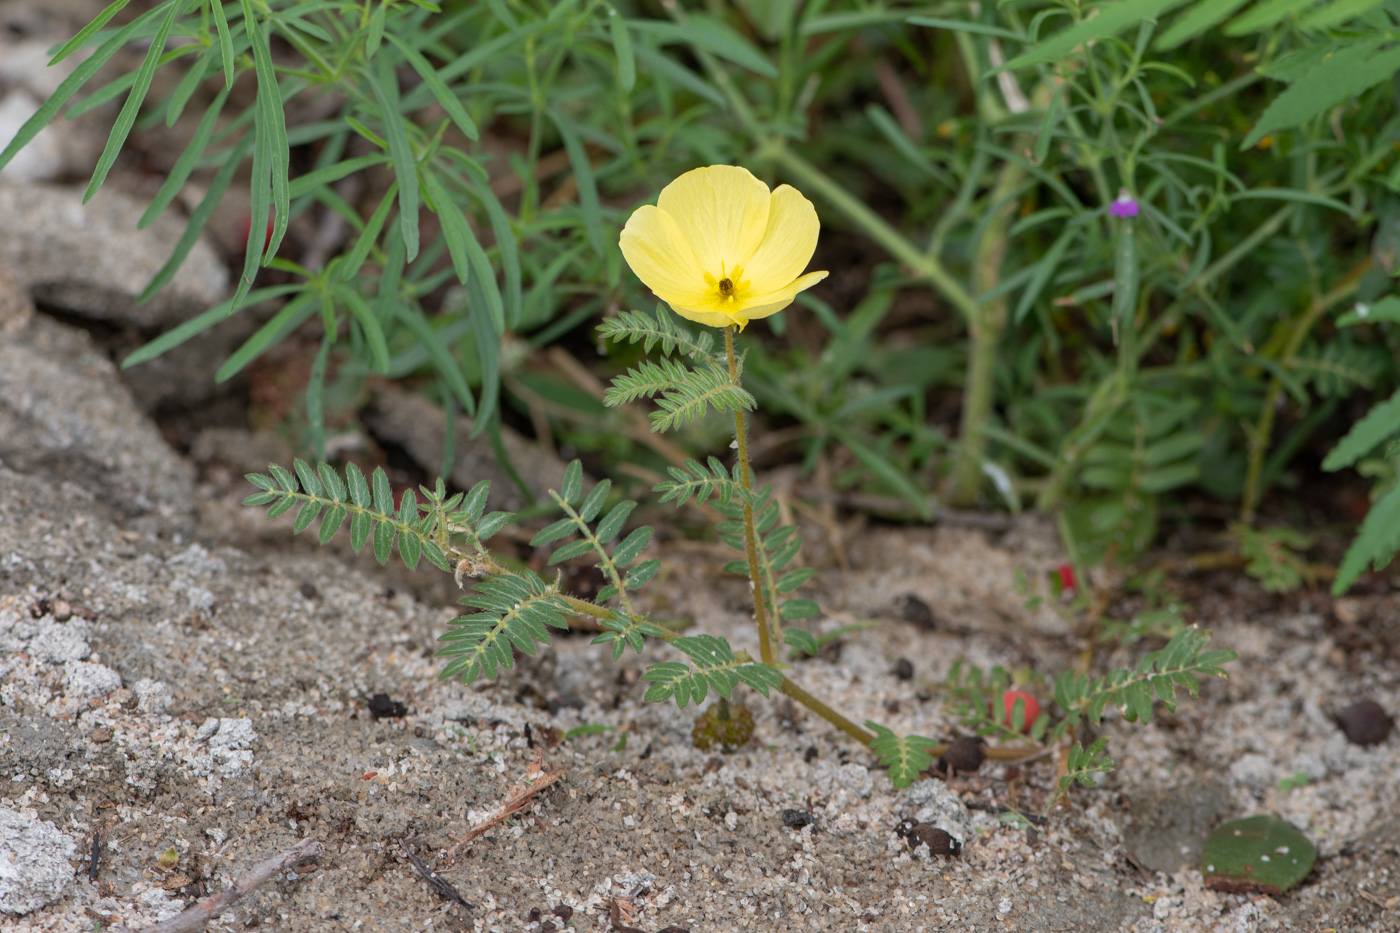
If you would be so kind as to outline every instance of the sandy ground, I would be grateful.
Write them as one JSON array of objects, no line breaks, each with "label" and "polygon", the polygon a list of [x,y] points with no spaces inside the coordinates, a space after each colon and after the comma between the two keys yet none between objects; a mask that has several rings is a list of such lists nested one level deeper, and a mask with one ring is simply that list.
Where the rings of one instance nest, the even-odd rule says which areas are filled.
[{"label": "sandy ground", "polygon": [[[0,469],[0,808],[49,823],[72,844],[61,898],[4,924],[16,933],[140,927],[224,886],[255,863],[312,836],[326,846],[318,863],[284,873],[209,926],[217,930],[525,930],[572,929],[1109,931],[1400,930],[1399,739],[1366,750],[1347,742],[1327,714],[1362,694],[1400,709],[1400,587],[1337,603],[1316,593],[1274,598],[1227,574],[1188,582],[1186,615],[1240,654],[1230,677],[1143,728],[1110,719],[1103,727],[1119,769],[1027,831],[997,820],[1002,805],[1037,813],[1054,779],[1054,760],[894,790],[869,753],[789,701],[745,700],[757,720],[756,740],[732,755],[699,752],[689,740],[695,710],[643,703],[639,673],[661,650],[615,664],[585,636],[566,636],[491,684],[438,683],[432,642],[455,610],[418,599],[372,564],[292,546],[256,512],[237,513],[238,487],[203,485],[200,533],[186,537],[130,532],[82,507],[62,482]],[[818,632],[867,619],[878,623],[793,672],[804,685],[854,716],[941,738],[957,733],[939,690],[953,660],[1057,671],[1074,643],[1053,613],[1025,611],[1011,584],[1018,567],[1038,576],[1057,562],[1052,535],[1032,519],[1003,534],[952,528],[865,531],[845,542],[850,571],[826,564]],[[1278,898],[1207,892],[1192,847],[1219,821],[1273,812],[1304,828],[1322,856],[1306,884]],[[748,645],[741,581],[716,575],[705,549],[676,544],[657,549],[667,568],[651,597],[654,611]],[[458,837],[487,818],[527,780],[533,760],[560,777],[511,819],[444,858]],[[957,859],[913,854],[894,830],[903,817],[933,821],[964,841]],[[438,871],[472,907],[445,900],[409,865],[407,850]],[[931,629],[905,621],[908,595],[933,608]],[[374,718],[367,702],[378,692],[403,705],[403,715]],[[790,809],[814,817],[803,829],[784,825]],[[893,672],[900,658],[913,668],[909,680]],[[1113,659],[1128,665],[1142,645]]]}]

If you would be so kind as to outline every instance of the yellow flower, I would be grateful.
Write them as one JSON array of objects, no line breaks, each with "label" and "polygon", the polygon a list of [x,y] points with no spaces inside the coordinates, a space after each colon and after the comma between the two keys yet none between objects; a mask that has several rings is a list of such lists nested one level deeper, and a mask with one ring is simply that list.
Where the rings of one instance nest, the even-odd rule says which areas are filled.
[{"label": "yellow flower", "polygon": [[825,271],[802,274],[815,249],[819,225],[813,205],[797,190],[785,184],[772,191],[743,167],[717,165],[688,171],[663,189],[655,206],[645,205],[632,214],[620,236],[620,249],[634,273],[681,317],[712,327],[738,326],[741,330],[750,320],[768,317],[789,305],[798,293],[827,277]]}]

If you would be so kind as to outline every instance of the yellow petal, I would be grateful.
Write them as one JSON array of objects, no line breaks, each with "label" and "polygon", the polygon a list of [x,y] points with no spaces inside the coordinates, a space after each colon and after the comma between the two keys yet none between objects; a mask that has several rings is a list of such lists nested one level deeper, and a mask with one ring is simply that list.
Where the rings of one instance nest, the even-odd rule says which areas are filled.
[{"label": "yellow petal", "polygon": [[658,197],[658,208],[673,218],[691,248],[700,268],[709,271],[716,277],[746,263],[758,248],[768,226],[771,195],[766,185],[742,167],[717,165],[688,171],[666,186]]},{"label": "yellow petal", "polygon": [[815,251],[820,226],[813,204],[794,188],[783,184],[773,192],[765,230],[761,244],[743,267],[742,275],[754,293],[761,294],[784,288],[803,272]]},{"label": "yellow petal", "polygon": [[673,311],[681,317],[701,325],[720,328],[732,325],[737,325],[742,327],[746,320],[739,320],[727,314],[700,309],[681,307],[667,302]]},{"label": "yellow petal", "polygon": [[827,277],[828,271],[818,271],[806,274],[792,282],[786,287],[766,294],[753,296],[745,301],[739,315],[747,320],[761,319],[784,309],[795,299],[796,294],[808,288]]},{"label": "yellow petal", "polygon": [[706,285],[703,271],[675,220],[665,212],[651,205],[644,205],[632,214],[620,235],[619,246],[628,264],[641,281],[662,300],[690,305],[703,304]]}]

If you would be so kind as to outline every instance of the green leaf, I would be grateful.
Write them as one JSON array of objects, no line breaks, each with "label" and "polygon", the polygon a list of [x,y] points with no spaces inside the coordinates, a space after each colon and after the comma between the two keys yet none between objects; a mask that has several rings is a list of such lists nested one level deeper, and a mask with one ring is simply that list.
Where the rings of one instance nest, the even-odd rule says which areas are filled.
[{"label": "green leaf", "polygon": [[651,540],[653,529],[649,526],[642,526],[630,533],[614,550],[611,557],[615,564],[620,568],[625,568],[631,564]]},{"label": "green leaf", "polygon": [[1386,440],[1400,433],[1400,390],[1387,400],[1372,407],[1362,419],[1354,424],[1348,432],[1323,461],[1322,468],[1327,471],[1336,471],[1350,466]]},{"label": "green leaf", "polygon": [[[277,76],[272,61],[268,35],[270,23],[259,27],[253,13],[251,0],[241,0],[257,81],[257,95],[255,115],[255,169],[261,164],[267,168],[266,176],[255,170],[253,179],[253,202],[250,243],[259,241],[266,235],[267,205],[265,184],[270,184],[274,226],[270,242],[266,243],[263,253],[269,261],[274,257],[286,231],[290,212],[289,179],[289,148],[286,125]],[[250,282],[257,264],[251,255],[245,259],[244,277]]]},{"label": "green leaf", "polygon": [[531,540],[530,545],[535,548],[561,539],[573,533],[578,528],[573,518],[566,518],[555,522],[538,532]]},{"label": "green leaf", "polygon": [[396,512],[391,485],[383,468],[376,467],[372,475],[372,484],[375,510],[384,515],[391,516]]},{"label": "green leaf", "polygon": [[609,23],[612,44],[618,68],[619,82],[622,89],[629,93],[634,89],[636,78],[635,58],[627,25],[612,4],[605,5]]},{"label": "green leaf", "polygon": [[83,46],[98,32],[119,12],[127,6],[130,0],[116,0],[108,5],[89,23],[85,26],[71,39],[58,49],[48,63],[49,68],[60,62],[75,50]]},{"label": "green leaf", "polygon": [[370,59],[375,56],[382,42],[385,32],[385,23],[388,3],[381,2],[376,4],[370,18],[366,32],[364,51],[365,58]]},{"label": "green leaf", "polygon": [[586,151],[572,122],[557,112],[551,111],[551,116],[560,133],[577,183],[580,208],[588,241],[595,252],[600,258],[604,257],[604,241],[601,209],[594,172]]},{"label": "green leaf", "polygon": [[304,291],[289,302],[275,315],[246,341],[224,362],[215,375],[215,381],[221,383],[231,378],[264,352],[279,342],[317,312],[317,295],[310,291]]},{"label": "green leaf", "polygon": [[639,589],[655,577],[660,568],[660,560],[655,558],[651,558],[638,565],[630,571],[624,580],[624,587],[629,590]]},{"label": "green leaf", "polygon": [[318,500],[311,500],[303,503],[293,526],[293,531],[298,534],[307,529],[323,507],[323,503]]},{"label": "green leaf", "polygon": [[592,542],[586,539],[581,539],[562,546],[552,553],[548,563],[552,565],[593,553],[594,547]]},{"label": "green leaf", "polygon": [[630,19],[627,24],[637,34],[654,38],[661,44],[681,43],[690,45],[698,50],[709,52],[766,77],[775,78],[778,74],[776,68],[756,49],[737,33],[718,22],[696,16],[684,25],[655,20]]},{"label": "green leaf", "polygon": [[209,5],[212,10],[217,34],[220,53],[225,80],[225,90],[231,89],[234,79],[234,67],[235,63],[231,32],[222,0],[209,0]]},{"label": "green leaf", "polygon": [[581,493],[582,477],[582,466],[580,460],[573,460],[567,465],[564,477],[561,485],[560,496],[565,502],[571,505],[577,501]]},{"label": "green leaf", "polygon": [[143,14],[105,42],[67,77],[59,85],[39,109],[26,121],[0,154],[0,170],[45,127],[51,122],[72,96],[122,48],[131,37],[155,19],[162,9],[158,7]]},{"label": "green leaf", "polygon": [[1157,40],[1156,47],[1160,50],[1170,50],[1226,19],[1249,0],[1197,0],[1196,5],[1188,12],[1174,22]]},{"label": "green leaf", "polygon": [[1097,7],[1097,14],[1037,44],[994,71],[998,72],[1023,68],[1037,63],[1062,61],[1082,45],[1113,36],[1126,29],[1150,19],[1154,19],[1182,4],[1188,0],[1120,0],[1110,4],[1102,4]]},{"label": "green leaf", "polygon": [[605,543],[611,540],[617,535],[636,506],[635,502],[628,500],[615,505],[596,527],[595,534],[599,541]]},{"label": "green leaf", "polygon": [[1249,148],[1271,132],[1296,126],[1335,106],[1350,100],[1365,90],[1392,77],[1400,66],[1400,46],[1373,55],[1382,40],[1372,38],[1338,50],[1283,91],[1268,107],[1242,144],[1242,148]]},{"label": "green leaf", "polygon": [[1333,2],[1306,15],[1298,24],[1300,29],[1309,30],[1330,28],[1348,20],[1360,17],[1387,0],[1333,0]]},{"label": "green leaf", "polygon": [[801,629],[789,628],[783,630],[782,635],[785,644],[810,656],[817,656],[820,652],[820,646],[817,640],[811,633]]},{"label": "green leaf", "polygon": [[401,533],[398,538],[400,556],[405,566],[410,570],[416,569],[421,554],[421,543],[418,537],[409,533]]},{"label": "green leaf", "polygon": [[1223,31],[1226,36],[1242,36],[1272,26],[1304,7],[1314,4],[1318,0],[1264,0],[1248,12],[1232,21]]},{"label": "green leaf", "polygon": [[1349,326],[1364,323],[1400,323],[1400,297],[1391,295],[1372,304],[1358,303],[1349,311],[1339,317],[1336,322],[1338,327]]},{"label": "green leaf", "polygon": [[401,52],[409,63],[423,80],[436,100],[464,135],[473,140],[477,139],[479,135],[477,127],[466,111],[459,99],[442,79],[435,68],[419,52],[393,33],[389,33],[388,38]]},{"label": "green leaf", "polygon": [[132,89],[114,123],[103,151],[99,158],[83,198],[83,203],[87,203],[101,186],[117,157],[137,117],[141,105],[149,89],[159,61],[183,0],[168,0],[159,8],[167,11],[151,43],[146,56],[137,72]]},{"label": "green leaf", "polygon": [[373,520],[367,512],[356,512],[352,515],[351,524],[351,542],[352,550],[357,554],[362,550],[374,525]]},{"label": "green leaf", "polygon": [[1132,219],[1124,219],[1117,240],[1115,251],[1114,289],[1111,314],[1120,327],[1134,327],[1139,289],[1139,270],[1136,253]]},{"label": "green leaf", "polygon": [[364,69],[362,74],[371,91],[378,106],[380,119],[393,165],[397,184],[400,228],[408,262],[416,259],[419,249],[419,181],[417,163],[408,138],[405,121],[400,117],[397,82],[386,58],[382,62],[387,73],[381,77],[372,67]]},{"label": "green leaf", "polygon": [[186,147],[137,223],[137,229],[144,229],[163,211],[184,186],[208,143],[228,95],[228,88],[220,92],[210,104]]},{"label": "green leaf", "polygon": [[1386,565],[1400,549],[1400,485],[1393,487],[1372,505],[1356,538],[1348,549],[1339,568],[1332,589],[1333,595],[1342,595],[1370,565],[1377,569]]},{"label": "green leaf", "polygon": [[1316,850],[1313,844],[1290,823],[1269,815],[1260,815],[1224,823],[1207,837],[1202,854],[1202,872],[1206,889],[1236,893],[1268,893],[1276,896],[1300,884],[1311,871],[1316,861]]},{"label": "green leaf", "polygon": [[876,734],[870,745],[871,749],[888,769],[892,782],[896,788],[903,788],[916,779],[918,775],[932,764],[933,760],[930,750],[939,744],[922,736],[899,736],[889,729],[867,720],[865,726]]},{"label": "green leaf", "polygon": [[784,621],[795,621],[819,615],[821,611],[817,603],[808,599],[790,599],[782,602],[779,607],[779,614]]},{"label": "green leaf", "polygon": [[585,522],[591,522],[598,516],[611,490],[611,481],[603,478],[590,492],[578,510],[580,518]]},{"label": "green leaf", "polygon": [[1010,30],[980,23],[924,16],[911,16],[904,21],[911,25],[957,31],[1006,39],[1020,43],[1026,42],[1028,38]]},{"label": "green leaf", "polygon": [[345,508],[335,507],[328,511],[322,521],[319,532],[319,542],[324,545],[332,538],[341,525],[346,514]]},{"label": "green leaf", "polygon": [[304,491],[309,495],[318,497],[322,495],[322,489],[319,479],[313,469],[304,461],[297,458],[294,462],[294,468]]}]

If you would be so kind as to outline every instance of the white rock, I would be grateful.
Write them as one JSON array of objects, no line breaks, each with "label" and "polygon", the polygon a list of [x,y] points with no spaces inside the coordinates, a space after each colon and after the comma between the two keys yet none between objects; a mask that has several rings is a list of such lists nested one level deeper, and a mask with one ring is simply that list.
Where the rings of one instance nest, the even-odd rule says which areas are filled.
[{"label": "white rock", "polygon": [[101,664],[82,661],[69,661],[64,663],[64,677],[67,695],[71,697],[91,698],[105,695],[121,687],[123,682],[118,672]]},{"label": "white rock", "polygon": [[44,907],[62,897],[73,877],[73,867],[68,863],[77,848],[74,840],[57,829],[53,824],[8,808],[0,808],[0,913],[25,914]]}]

